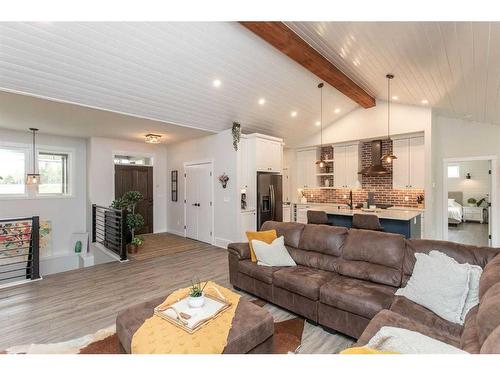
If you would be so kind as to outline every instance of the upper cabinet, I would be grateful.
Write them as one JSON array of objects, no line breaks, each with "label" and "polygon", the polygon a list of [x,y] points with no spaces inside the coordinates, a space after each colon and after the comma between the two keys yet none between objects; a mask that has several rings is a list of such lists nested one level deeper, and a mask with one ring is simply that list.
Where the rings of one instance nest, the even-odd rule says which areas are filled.
[{"label": "upper cabinet", "polygon": [[334,145],[333,151],[334,157],[334,188],[340,189],[353,188],[359,188],[361,185],[360,180],[360,176],[358,173],[360,169],[360,149],[359,144],[351,144],[349,145]]},{"label": "upper cabinet", "polygon": [[296,155],[297,173],[297,188],[313,188],[317,186],[317,180],[316,176],[317,170],[316,162],[319,156],[318,153],[318,149],[314,148],[314,149],[299,150]]},{"label": "upper cabinet", "polygon": [[424,137],[422,136],[393,140],[393,153],[398,157],[393,162],[393,189],[424,189],[424,158],[425,154],[424,145]]},{"label": "upper cabinet", "polygon": [[282,142],[266,138],[255,137],[251,139],[254,143],[255,151],[255,165],[257,171],[266,172],[274,172],[281,173],[282,169],[283,149]]}]

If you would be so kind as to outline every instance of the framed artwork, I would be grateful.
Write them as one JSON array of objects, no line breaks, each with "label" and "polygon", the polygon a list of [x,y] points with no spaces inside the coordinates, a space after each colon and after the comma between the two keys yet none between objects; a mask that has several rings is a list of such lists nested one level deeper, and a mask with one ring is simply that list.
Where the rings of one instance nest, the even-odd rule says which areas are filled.
[{"label": "framed artwork", "polygon": [[88,251],[88,245],[89,235],[86,231],[82,233],[73,233],[71,236],[71,249],[76,253],[87,253]]},{"label": "framed artwork", "polygon": [[178,171],[176,170],[172,170],[171,173],[171,199],[173,202],[177,202],[178,200]]}]

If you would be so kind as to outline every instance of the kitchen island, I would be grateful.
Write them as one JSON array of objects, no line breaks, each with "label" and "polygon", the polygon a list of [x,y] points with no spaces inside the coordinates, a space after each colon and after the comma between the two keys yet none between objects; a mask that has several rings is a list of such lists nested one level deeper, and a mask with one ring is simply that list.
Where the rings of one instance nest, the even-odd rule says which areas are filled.
[{"label": "kitchen island", "polygon": [[366,214],[377,215],[379,218],[381,226],[384,228],[385,232],[401,234],[407,238],[421,238],[421,212],[417,210],[381,209],[377,209],[374,212],[357,209],[341,208],[329,206],[316,206],[314,209],[326,211],[330,223],[335,226],[352,227],[352,218],[354,214]]}]

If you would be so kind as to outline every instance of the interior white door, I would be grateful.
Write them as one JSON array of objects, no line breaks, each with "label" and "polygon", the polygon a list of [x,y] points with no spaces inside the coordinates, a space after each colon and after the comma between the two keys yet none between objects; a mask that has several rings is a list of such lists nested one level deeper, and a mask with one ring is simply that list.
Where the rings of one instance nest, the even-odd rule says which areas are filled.
[{"label": "interior white door", "polygon": [[424,148],[424,137],[416,137],[414,138],[410,138],[409,143],[409,187],[413,189],[424,189],[424,161],[425,157]]},{"label": "interior white door", "polygon": [[346,165],[346,148],[343,146],[335,146],[334,149],[334,188],[341,189],[345,187],[346,183],[345,175]]},{"label": "interior white door", "polygon": [[393,141],[393,152],[397,157],[397,159],[393,160],[393,189],[404,189],[408,188],[409,184],[409,139],[397,139]]},{"label": "interior white door", "polygon": [[186,230],[186,236],[193,239],[208,243],[212,243],[213,225],[213,210],[212,195],[213,183],[211,174],[212,166],[210,163],[201,164],[186,166],[185,171],[186,187],[185,208],[186,216],[185,220]]},{"label": "interior white door", "polygon": [[357,145],[349,145],[345,147],[345,168],[344,172],[345,188],[358,188],[360,184],[359,183],[359,149]]}]

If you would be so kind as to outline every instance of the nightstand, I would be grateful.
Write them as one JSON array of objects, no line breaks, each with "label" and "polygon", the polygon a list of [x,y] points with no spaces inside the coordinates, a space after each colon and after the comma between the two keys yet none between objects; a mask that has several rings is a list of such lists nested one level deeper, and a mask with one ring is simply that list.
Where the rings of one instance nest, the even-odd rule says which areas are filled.
[{"label": "nightstand", "polygon": [[483,207],[471,206],[463,206],[463,220],[464,222],[469,221],[477,221],[481,223],[482,225],[483,221]]}]

